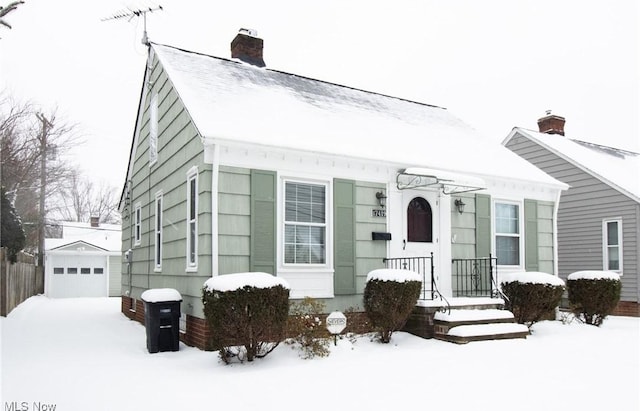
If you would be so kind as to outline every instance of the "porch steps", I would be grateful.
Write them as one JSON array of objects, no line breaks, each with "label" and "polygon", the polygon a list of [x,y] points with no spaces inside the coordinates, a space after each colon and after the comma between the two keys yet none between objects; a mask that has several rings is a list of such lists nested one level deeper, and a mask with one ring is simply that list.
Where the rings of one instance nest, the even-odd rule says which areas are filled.
[{"label": "porch steps", "polygon": [[499,304],[474,303],[469,305],[459,304],[453,305],[450,311],[445,313],[437,312],[434,317],[434,338],[442,340],[462,344],[474,341],[481,341],[503,339],[525,338],[530,333],[527,326],[515,323],[514,315],[509,311],[497,308]]}]

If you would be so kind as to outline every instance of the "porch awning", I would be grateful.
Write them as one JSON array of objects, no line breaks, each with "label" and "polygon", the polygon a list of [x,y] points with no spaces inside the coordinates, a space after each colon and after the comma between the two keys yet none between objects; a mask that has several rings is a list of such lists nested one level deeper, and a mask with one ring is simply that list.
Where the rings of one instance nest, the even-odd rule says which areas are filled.
[{"label": "porch awning", "polygon": [[398,190],[422,187],[434,187],[441,188],[444,194],[452,194],[483,190],[487,188],[486,182],[480,178],[468,175],[448,171],[425,168],[414,167],[405,169],[399,173],[396,179]]}]

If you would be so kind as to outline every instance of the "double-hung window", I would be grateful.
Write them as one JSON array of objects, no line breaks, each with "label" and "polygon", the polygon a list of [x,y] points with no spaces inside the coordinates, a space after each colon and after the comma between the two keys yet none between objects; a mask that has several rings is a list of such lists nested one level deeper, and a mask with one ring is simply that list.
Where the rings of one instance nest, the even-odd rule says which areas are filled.
[{"label": "double-hung window", "polygon": [[517,266],[521,265],[521,230],[520,205],[513,203],[495,202],[495,219],[494,223],[495,243],[495,248],[498,265]]},{"label": "double-hung window", "polygon": [[139,202],[135,207],[135,224],[134,229],[135,241],[135,245],[139,245],[141,242],[141,219],[142,221],[141,212],[141,205]]},{"label": "double-hung window", "polygon": [[155,270],[157,271],[161,270],[162,264],[162,239],[163,235],[162,230],[163,196],[161,192],[156,194],[155,201],[155,253],[154,251]]},{"label": "double-hung window", "polygon": [[285,181],[284,242],[284,264],[324,265],[327,261],[326,252],[327,231],[326,220],[326,210],[327,186],[323,184],[316,184],[293,181]]},{"label": "double-hung window", "polygon": [[622,221],[618,219],[613,220],[603,220],[603,266],[604,270],[622,272]]},{"label": "double-hung window", "polygon": [[187,174],[187,258],[187,270],[193,270],[197,269],[198,239],[198,226],[197,222],[198,216],[198,170],[194,166]]}]

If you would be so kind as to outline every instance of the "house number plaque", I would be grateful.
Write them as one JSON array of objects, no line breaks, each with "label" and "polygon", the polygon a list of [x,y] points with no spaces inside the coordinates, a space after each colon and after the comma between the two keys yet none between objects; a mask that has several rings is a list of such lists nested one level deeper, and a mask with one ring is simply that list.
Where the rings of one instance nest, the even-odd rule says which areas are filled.
[{"label": "house number plaque", "polygon": [[384,209],[373,209],[372,212],[372,217],[386,217],[386,210]]}]

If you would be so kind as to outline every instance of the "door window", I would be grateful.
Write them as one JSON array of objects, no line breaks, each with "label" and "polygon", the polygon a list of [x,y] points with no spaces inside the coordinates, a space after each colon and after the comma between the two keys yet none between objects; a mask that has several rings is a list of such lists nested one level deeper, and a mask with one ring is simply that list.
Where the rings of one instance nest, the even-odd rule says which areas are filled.
[{"label": "door window", "polygon": [[410,202],[407,209],[407,237],[409,242],[433,242],[433,218],[432,209],[428,201],[421,197],[415,197]]}]

